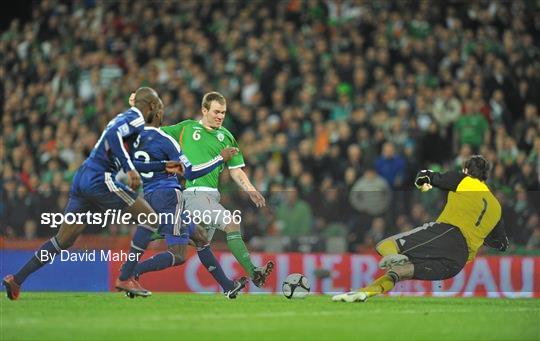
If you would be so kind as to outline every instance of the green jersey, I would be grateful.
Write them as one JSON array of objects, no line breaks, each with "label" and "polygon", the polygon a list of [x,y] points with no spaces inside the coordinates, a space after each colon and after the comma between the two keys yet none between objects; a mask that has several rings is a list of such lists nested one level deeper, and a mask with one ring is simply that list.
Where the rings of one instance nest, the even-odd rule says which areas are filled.
[{"label": "green jersey", "polygon": [[[237,142],[231,133],[226,128],[222,127],[215,129],[206,129],[199,121],[191,120],[186,120],[177,124],[169,126],[165,126],[160,129],[179,142],[183,152],[193,165],[202,165],[212,161],[226,147],[238,147]],[[186,181],[186,188],[203,186],[218,189],[219,175],[224,170],[224,165],[222,165],[206,175],[191,181]],[[226,164],[229,169],[239,168],[245,166],[242,154],[240,152],[230,159]]]},{"label": "green jersey", "polygon": [[477,147],[481,146],[484,140],[484,136],[485,132],[489,129],[489,125],[487,121],[482,114],[478,113],[475,114],[462,116],[456,121],[455,125],[455,129],[459,132],[460,136],[460,145],[467,144]]}]

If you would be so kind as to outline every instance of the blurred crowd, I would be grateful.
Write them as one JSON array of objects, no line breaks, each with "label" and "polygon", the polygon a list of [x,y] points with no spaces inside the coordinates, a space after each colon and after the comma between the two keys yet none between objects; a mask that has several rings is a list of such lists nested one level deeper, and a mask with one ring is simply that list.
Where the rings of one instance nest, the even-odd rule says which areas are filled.
[{"label": "blurred crowd", "polygon": [[[465,2],[395,1],[188,1],[44,1],[34,3],[30,21],[13,20],[0,35],[1,184],[0,225],[3,236],[29,238],[46,236],[56,232],[40,224],[40,212],[62,212],[74,173],[88,154],[108,120],[126,109],[128,95],[139,86],[151,86],[160,93],[166,106],[166,125],[199,116],[202,94],[217,90],[228,98],[226,126],[236,136],[246,160],[246,169],[256,187],[267,196],[267,209],[255,210],[224,171],[223,178],[223,205],[242,209],[244,234],[253,249],[362,252],[390,234],[409,229],[436,218],[444,199],[438,190],[420,195],[411,185],[417,170],[427,167],[436,170],[458,169],[468,156],[479,152],[493,163],[489,184],[502,203],[508,233],[515,248],[540,249],[539,189],[540,157],[540,9],[536,1],[469,1]],[[105,230],[89,227],[88,233],[129,234],[126,227],[113,226]]]}]

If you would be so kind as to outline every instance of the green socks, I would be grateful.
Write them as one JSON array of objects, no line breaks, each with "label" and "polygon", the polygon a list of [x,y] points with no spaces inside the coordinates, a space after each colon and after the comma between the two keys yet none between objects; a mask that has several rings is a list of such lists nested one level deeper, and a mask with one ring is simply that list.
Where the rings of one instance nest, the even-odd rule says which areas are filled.
[{"label": "green socks", "polygon": [[255,266],[251,261],[249,252],[246,247],[241,235],[240,231],[235,231],[226,234],[228,248],[247,273],[252,277]]}]

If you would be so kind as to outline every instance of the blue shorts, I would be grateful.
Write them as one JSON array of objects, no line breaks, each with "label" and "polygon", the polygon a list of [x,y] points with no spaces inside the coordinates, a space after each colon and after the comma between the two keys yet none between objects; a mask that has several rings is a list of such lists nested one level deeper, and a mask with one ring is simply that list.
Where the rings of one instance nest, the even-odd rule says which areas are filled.
[{"label": "blue shorts", "polygon": [[74,213],[104,211],[108,209],[123,209],[134,204],[138,194],[124,184],[116,180],[112,173],[99,171],[93,169],[83,164],[76,173],[72,183],[69,196],[69,200],[63,213]]},{"label": "blue shorts", "polygon": [[149,193],[145,194],[145,199],[160,217],[160,225],[158,231],[160,234],[164,235],[168,246],[175,245],[184,245],[188,244],[191,235],[195,229],[195,224],[185,224],[184,213],[184,202],[182,192],[177,188],[164,188],[155,190]]}]

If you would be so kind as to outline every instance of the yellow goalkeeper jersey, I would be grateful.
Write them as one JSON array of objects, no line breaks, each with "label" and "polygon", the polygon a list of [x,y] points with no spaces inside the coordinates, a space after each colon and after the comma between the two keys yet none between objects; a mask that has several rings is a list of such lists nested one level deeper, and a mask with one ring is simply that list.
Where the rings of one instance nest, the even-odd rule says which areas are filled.
[{"label": "yellow goalkeeper jersey", "polygon": [[494,228],[500,220],[502,212],[501,205],[485,183],[475,178],[468,176],[464,176],[455,189],[455,191],[449,191],[446,205],[436,221],[453,225],[460,229],[466,240],[469,252],[468,261],[473,259],[487,236]]}]

